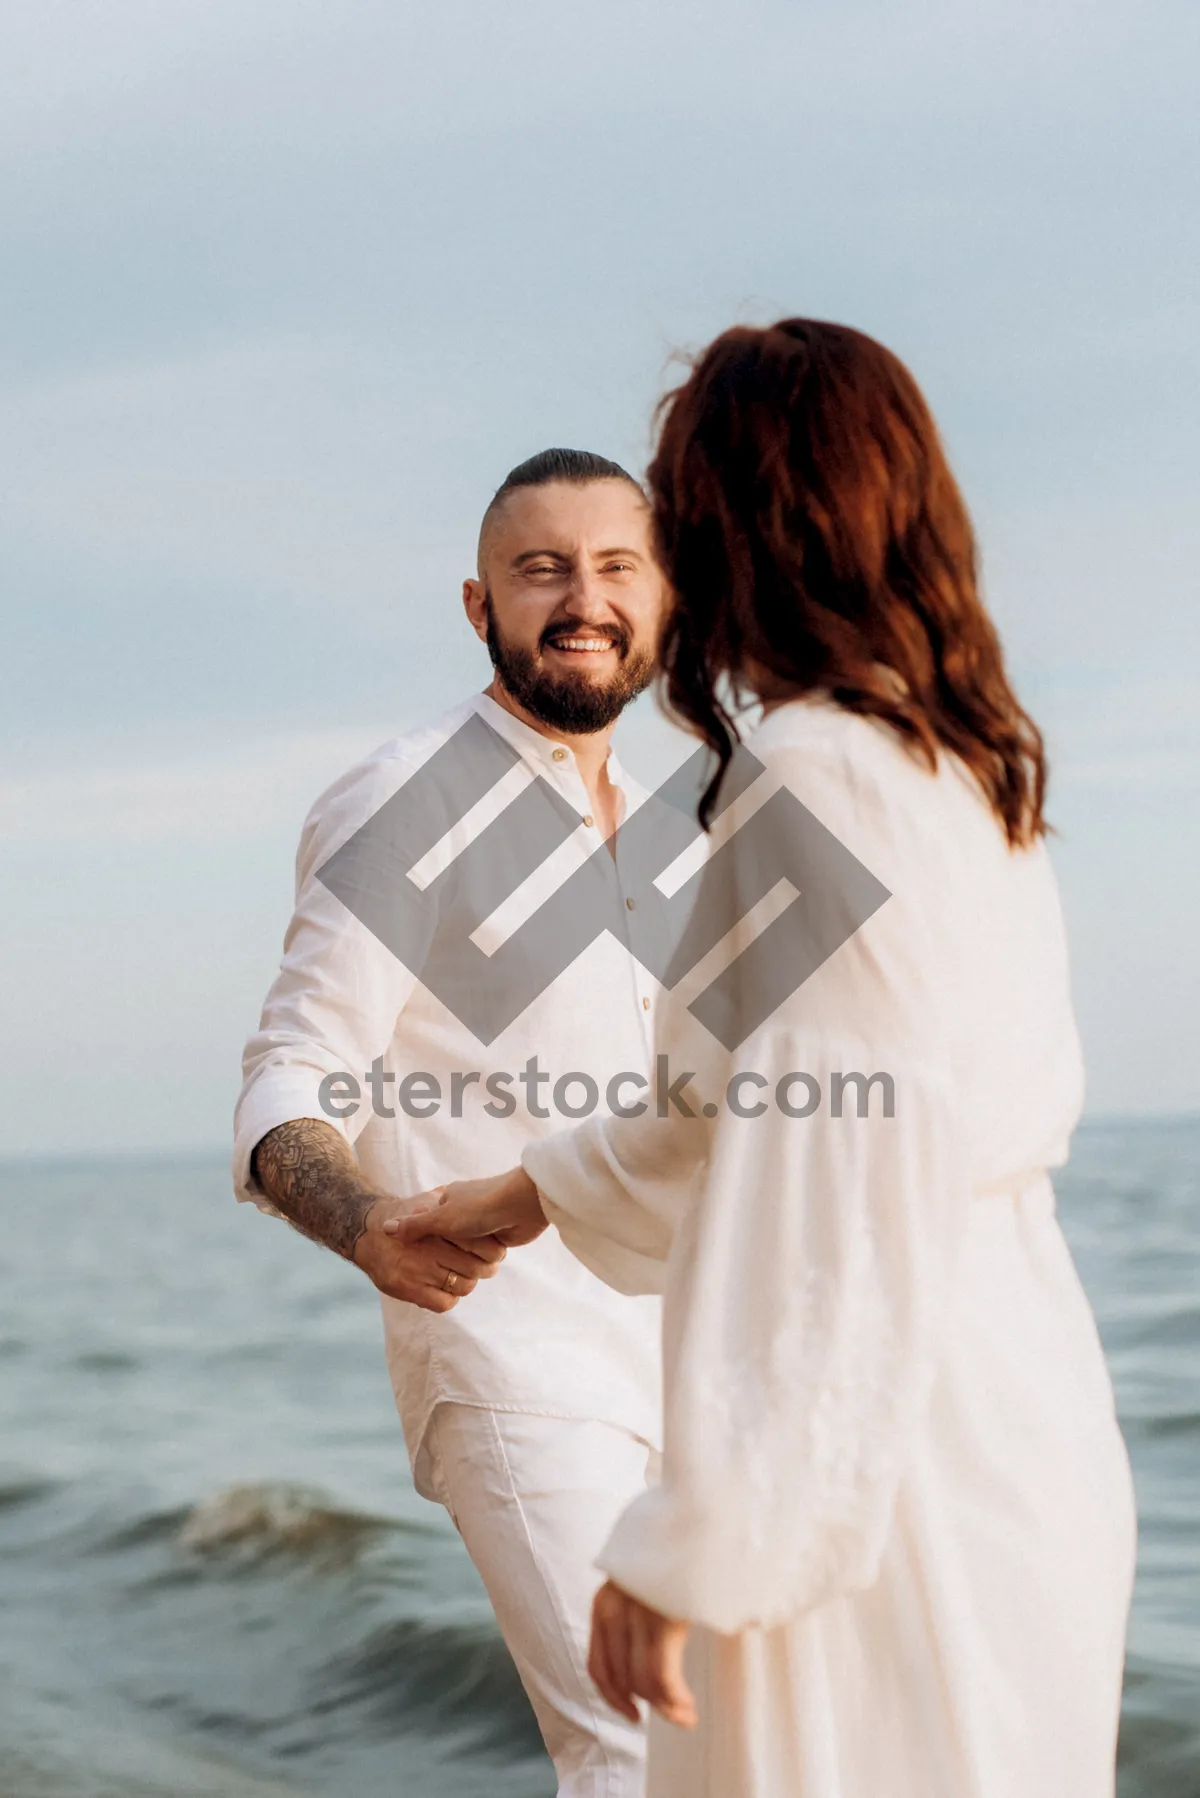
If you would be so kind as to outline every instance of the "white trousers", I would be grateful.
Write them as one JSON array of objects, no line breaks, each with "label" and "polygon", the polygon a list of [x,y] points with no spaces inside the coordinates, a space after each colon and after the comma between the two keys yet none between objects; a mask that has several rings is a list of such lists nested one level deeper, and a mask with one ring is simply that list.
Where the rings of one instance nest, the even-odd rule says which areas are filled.
[{"label": "white trousers", "polygon": [[559,1798],[644,1798],[645,1734],[610,1709],[593,1686],[586,1669],[591,1603],[602,1577],[593,1564],[619,1513],[646,1485],[650,1450],[633,1435],[601,1423],[493,1411],[445,1402],[435,1410],[426,1442],[431,1488],[449,1512],[485,1585],[500,1629],[520,1675],[557,1774]]}]

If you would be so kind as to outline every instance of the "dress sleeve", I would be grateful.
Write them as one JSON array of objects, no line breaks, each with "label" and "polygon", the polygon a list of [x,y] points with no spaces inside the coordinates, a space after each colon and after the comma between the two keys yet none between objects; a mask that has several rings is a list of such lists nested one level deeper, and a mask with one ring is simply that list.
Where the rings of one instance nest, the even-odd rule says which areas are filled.
[{"label": "dress sleeve", "polygon": [[[619,1233],[621,1248],[663,1256],[665,1437],[661,1483],[637,1498],[619,1521],[598,1563],[616,1583],[659,1611],[725,1632],[776,1624],[873,1581],[890,1527],[899,1478],[917,1442],[933,1378],[967,1180],[953,1071],[943,1022],[948,975],[925,893],[919,843],[907,841],[902,801],[855,778],[853,770],[781,755],[774,764],[790,787],[889,887],[890,899],[730,1056],[726,1089],[699,1156],[679,1168],[664,1198],[654,1201],[646,1150],[638,1179],[629,1181],[630,1150],[601,1122],[568,1168],[562,1158],[531,1170],[572,1246]],[[607,1279],[605,1251],[592,1247],[593,1265]]]},{"label": "dress sleeve", "polygon": [[[722,1118],[707,1167],[675,1234],[665,1285],[665,1425],[663,1479],[625,1511],[599,1561],[611,1578],[655,1609],[726,1632],[775,1624],[873,1581],[888,1533],[898,1481],[917,1438],[936,1363],[939,1316],[948,1287],[956,1217],[963,1195],[952,1100],[939,1070],[894,1062],[895,1115]],[[845,1059],[808,1052],[801,1064],[828,1095]],[[758,1066],[767,1066],[770,1045],[761,1043]]]},{"label": "dress sleeve", "polygon": [[676,1224],[705,1151],[705,1133],[679,1116],[678,1126],[664,1130],[659,1120],[595,1118],[582,1126],[528,1144],[522,1158],[523,1166],[538,1187],[544,1211],[572,1253],[606,1284],[627,1295],[662,1294]]}]

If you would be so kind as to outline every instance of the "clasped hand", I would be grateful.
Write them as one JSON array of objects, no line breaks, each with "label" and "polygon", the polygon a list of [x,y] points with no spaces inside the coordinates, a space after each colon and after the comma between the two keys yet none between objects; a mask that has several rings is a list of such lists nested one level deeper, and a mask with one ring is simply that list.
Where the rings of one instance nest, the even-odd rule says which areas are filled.
[{"label": "clasped hand", "polygon": [[443,1314],[472,1293],[480,1280],[494,1276],[509,1247],[531,1241],[547,1227],[533,1184],[519,1167],[496,1178],[451,1183],[407,1200],[383,1198],[372,1207],[353,1257],[379,1290],[392,1297]]},{"label": "clasped hand", "polygon": [[454,1182],[412,1201],[404,1215],[385,1220],[382,1230],[398,1242],[417,1243],[433,1234],[467,1244],[476,1252],[485,1244],[497,1244],[502,1250],[531,1242],[548,1227],[535,1185],[520,1167],[498,1176],[475,1180]]},{"label": "clasped hand", "polygon": [[[394,1227],[408,1215],[412,1202],[387,1197],[379,1199],[367,1214],[364,1228],[354,1248],[353,1259],[382,1294],[436,1313],[448,1312],[482,1280],[494,1276],[505,1256],[505,1245],[491,1236],[475,1240],[433,1233],[427,1225],[411,1239],[397,1240]],[[420,1196],[416,1202],[424,1208],[437,1203],[441,1189]]]}]

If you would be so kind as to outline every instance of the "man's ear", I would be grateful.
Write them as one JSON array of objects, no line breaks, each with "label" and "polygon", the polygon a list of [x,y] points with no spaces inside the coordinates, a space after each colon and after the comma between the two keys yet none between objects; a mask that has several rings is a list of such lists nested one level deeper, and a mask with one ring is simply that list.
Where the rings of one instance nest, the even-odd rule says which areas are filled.
[{"label": "man's ear", "polygon": [[487,608],[485,588],[483,582],[475,577],[464,580],[462,592],[464,609],[473,629],[481,641],[486,641],[487,631]]}]

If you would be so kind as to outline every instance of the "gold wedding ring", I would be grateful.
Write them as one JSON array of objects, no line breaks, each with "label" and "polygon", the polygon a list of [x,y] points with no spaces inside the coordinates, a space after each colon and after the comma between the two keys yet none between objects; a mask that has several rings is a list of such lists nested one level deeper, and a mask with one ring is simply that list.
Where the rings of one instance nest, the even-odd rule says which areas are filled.
[{"label": "gold wedding ring", "polygon": [[458,1279],[457,1273],[453,1270],[448,1270],[446,1279],[443,1283],[443,1290],[449,1293],[453,1293],[457,1285]]}]

